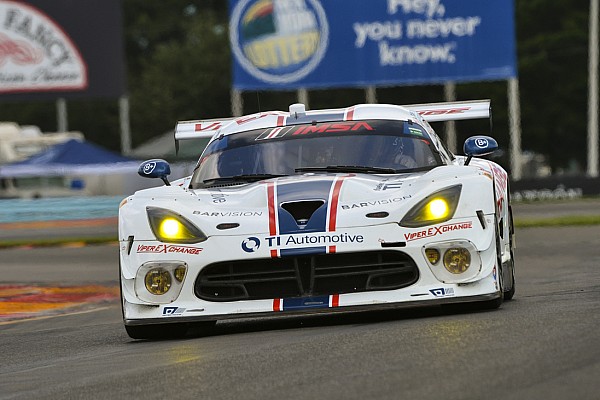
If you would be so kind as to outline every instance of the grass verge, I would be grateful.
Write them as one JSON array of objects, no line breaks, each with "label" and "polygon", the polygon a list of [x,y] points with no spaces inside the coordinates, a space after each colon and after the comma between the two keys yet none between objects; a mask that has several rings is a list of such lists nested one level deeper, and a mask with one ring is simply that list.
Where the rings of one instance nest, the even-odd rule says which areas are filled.
[{"label": "grass verge", "polygon": [[515,218],[515,227],[520,228],[538,227],[565,226],[583,226],[596,225],[600,224],[600,215],[577,215],[573,216],[554,217],[546,218],[531,218],[523,219]]}]

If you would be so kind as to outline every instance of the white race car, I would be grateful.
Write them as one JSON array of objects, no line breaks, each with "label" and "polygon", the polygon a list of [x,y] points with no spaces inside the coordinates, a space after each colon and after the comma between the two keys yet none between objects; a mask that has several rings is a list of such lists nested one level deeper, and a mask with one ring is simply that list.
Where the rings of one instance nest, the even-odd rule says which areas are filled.
[{"label": "white race car", "polygon": [[224,319],[374,309],[408,306],[476,302],[485,308],[496,308],[514,295],[513,227],[506,172],[496,163],[475,157],[492,153],[499,145],[489,136],[473,136],[464,142],[464,156],[453,156],[427,122],[490,117],[490,104],[488,100],[403,106],[366,104],[340,109],[306,111],[303,104],[290,105],[289,112],[264,112],[239,118],[178,122],[175,132],[175,141],[211,137],[192,175],[169,183],[170,166],[163,160],[149,160],[140,165],[140,175],[164,180],[163,186],[139,191],[123,200],[119,212],[120,270],[124,324],[132,339],[183,335],[190,325],[209,325]]}]

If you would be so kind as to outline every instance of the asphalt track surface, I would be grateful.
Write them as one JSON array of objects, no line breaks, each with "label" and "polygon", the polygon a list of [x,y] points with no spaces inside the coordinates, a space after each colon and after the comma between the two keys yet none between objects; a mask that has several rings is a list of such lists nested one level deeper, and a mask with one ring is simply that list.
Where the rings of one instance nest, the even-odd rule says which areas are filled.
[{"label": "asphalt track surface", "polygon": [[[175,398],[202,399],[500,399],[600,399],[600,226],[553,228],[529,228],[517,230],[517,292],[514,299],[495,311],[462,310],[434,308],[339,315],[220,322],[212,333],[193,332],[184,339],[157,341],[131,341],[123,329],[118,299],[80,305],[61,315],[44,315],[28,320],[0,322],[0,399],[152,399]],[[113,291],[118,281],[116,245],[51,248],[17,248],[0,250],[1,283],[49,286],[101,285]]]}]

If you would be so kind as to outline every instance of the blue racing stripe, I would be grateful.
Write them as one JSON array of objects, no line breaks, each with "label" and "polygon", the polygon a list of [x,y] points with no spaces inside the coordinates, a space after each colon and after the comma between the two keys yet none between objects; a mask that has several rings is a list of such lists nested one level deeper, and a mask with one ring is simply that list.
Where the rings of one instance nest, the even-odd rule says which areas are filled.
[{"label": "blue racing stripe", "polygon": [[329,308],[329,296],[323,296],[300,298],[291,298],[283,299],[283,310],[285,311],[305,309],[318,308]]},{"label": "blue racing stripe", "polygon": [[[278,183],[277,188],[277,195],[278,207],[277,207],[279,226],[279,234],[307,233],[312,232],[325,232],[328,207],[328,199],[335,176],[328,179],[322,179],[306,182],[292,182]],[[281,204],[305,200],[323,200],[324,204],[318,209],[313,214],[305,226],[301,228],[290,213],[281,207]]]}]

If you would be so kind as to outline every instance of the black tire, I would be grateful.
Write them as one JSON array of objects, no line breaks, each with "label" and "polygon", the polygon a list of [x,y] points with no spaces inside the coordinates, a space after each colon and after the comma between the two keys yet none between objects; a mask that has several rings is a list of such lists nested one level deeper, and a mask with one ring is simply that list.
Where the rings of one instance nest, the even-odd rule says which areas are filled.
[{"label": "black tire", "polygon": [[497,217],[496,216],[495,221],[495,241],[497,257],[496,266],[496,274],[498,282],[499,290],[499,297],[495,299],[482,302],[482,309],[489,310],[498,308],[502,305],[504,298],[503,272],[501,256],[499,229]]},{"label": "black tire", "polygon": [[507,301],[511,300],[514,296],[515,292],[515,272],[514,246],[514,228],[512,212],[512,209],[509,203],[509,224],[510,256],[510,262],[506,264],[509,269],[510,284],[510,289],[503,294],[504,300]]},{"label": "black tire", "polygon": [[125,325],[126,333],[133,339],[147,339],[151,340],[164,339],[172,339],[184,337],[188,328],[187,324],[157,324],[155,325]]}]

